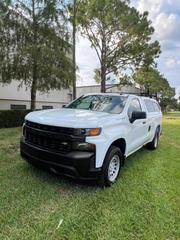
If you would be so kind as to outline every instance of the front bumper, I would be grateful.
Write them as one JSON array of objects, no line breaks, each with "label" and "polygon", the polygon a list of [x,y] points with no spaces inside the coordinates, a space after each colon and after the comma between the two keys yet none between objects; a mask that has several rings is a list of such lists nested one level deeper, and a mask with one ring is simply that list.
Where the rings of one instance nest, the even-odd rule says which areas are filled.
[{"label": "front bumper", "polygon": [[95,168],[95,153],[93,152],[89,152],[75,151],[67,153],[60,153],[54,152],[47,150],[42,149],[36,146],[29,144],[25,142],[23,137],[22,136],[20,143],[20,150],[22,158],[31,163],[40,167],[48,169],[57,173],[75,178],[80,179],[97,179],[101,172],[101,168]]}]

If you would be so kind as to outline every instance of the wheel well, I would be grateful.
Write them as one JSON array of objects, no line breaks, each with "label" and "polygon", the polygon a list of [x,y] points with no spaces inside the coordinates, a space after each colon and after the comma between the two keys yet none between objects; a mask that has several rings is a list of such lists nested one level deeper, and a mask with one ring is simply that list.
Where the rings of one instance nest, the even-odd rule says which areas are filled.
[{"label": "wheel well", "polygon": [[161,126],[159,124],[157,127],[158,132],[159,131],[161,130]]},{"label": "wheel well", "polygon": [[111,144],[112,147],[112,145],[117,147],[120,148],[120,149],[124,157],[125,155],[126,147],[126,143],[125,139],[121,138],[122,139],[118,139]]}]

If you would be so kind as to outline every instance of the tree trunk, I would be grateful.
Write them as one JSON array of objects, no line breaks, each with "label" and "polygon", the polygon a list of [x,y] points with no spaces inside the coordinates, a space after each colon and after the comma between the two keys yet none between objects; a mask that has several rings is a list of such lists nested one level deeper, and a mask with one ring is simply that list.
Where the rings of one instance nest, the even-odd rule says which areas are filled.
[{"label": "tree trunk", "polygon": [[[37,84],[37,62],[36,57],[33,52],[33,62],[32,73],[32,77],[31,94],[31,109],[32,111],[36,110],[36,100]],[[37,25],[35,13],[35,0],[33,0],[32,3],[33,19],[33,42],[35,48],[37,44]],[[36,50],[37,52],[37,49]]]},{"label": "tree trunk", "polygon": [[33,79],[31,87],[31,109],[32,111],[36,110],[36,99],[37,85],[37,79]]},{"label": "tree trunk", "polygon": [[34,60],[33,71],[33,78],[31,88],[31,109],[32,111],[36,110],[36,100],[37,84],[37,65],[35,61]]},{"label": "tree trunk", "polygon": [[76,99],[76,0],[74,0],[73,13],[73,99]]},{"label": "tree trunk", "polygon": [[103,32],[102,43],[101,58],[101,92],[104,93],[106,92],[106,69],[107,71],[106,64],[106,44],[105,33],[105,29],[103,25]]},{"label": "tree trunk", "polygon": [[150,95],[150,90],[148,86],[147,90],[148,98]]},{"label": "tree trunk", "polygon": [[102,63],[101,70],[101,92],[104,93],[106,92],[106,69],[104,65]]}]

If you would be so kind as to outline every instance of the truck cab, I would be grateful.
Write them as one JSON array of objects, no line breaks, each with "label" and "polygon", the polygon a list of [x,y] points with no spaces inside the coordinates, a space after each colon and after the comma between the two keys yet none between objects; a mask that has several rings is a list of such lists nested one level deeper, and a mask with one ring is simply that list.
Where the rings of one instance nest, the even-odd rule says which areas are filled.
[{"label": "truck cab", "polygon": [[56,173],[80,179],[96,179],[101,185],[110,186],[116,181],[126,158],[130,155],[144,146],[151,150],[155,150],[158,146],[160,134],[162,130],[162,115],[160,107],[156,100],[131,94],[105,93],[107,94],[94,93],[96,94],[86,94],[60,109],[31,112],[25,118],[20,145],[21,156],[30,163],[50,170]]}]

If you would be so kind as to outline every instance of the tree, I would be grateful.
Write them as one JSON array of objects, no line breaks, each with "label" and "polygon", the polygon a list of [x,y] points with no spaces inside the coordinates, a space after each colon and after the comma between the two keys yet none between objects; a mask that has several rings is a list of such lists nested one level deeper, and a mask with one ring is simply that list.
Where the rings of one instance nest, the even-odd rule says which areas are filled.
[{"label": "tree", "polygon": [[101,70],[99,68],[95,68],[97,69],[94,69],[94,79],[96,82],[96,83],[100,84],[101,82]]},{"label": "tree", "polygon": [[[115,77],[114,79],[114,76],[107,76],[106,81],[107,84],[108,82],[108,86],[106,83],[106,88],[104,89],[108,90],[114,87],[114,86],[118,87],[119,90],[124,86],[130,85],[129,86],[133,85],[134,82],[133,81],[131,77],[126,74],[122,75],[124,76]],[[101,82],[101,70],[98,68],[97,67],[94,71],[94,79],[99,85]]]},{"label": "tree", "polygon": [[76,0],[72,0],[74,1],[73,4],[73,99],[76,99],[76,16],[77,6],[77,2]]},{"label": "tree", "polygon": [[171,97],[175,95],[174,91],[170,86],[167,79],[159,72],[157,68],[149,67],[148,69],[144,67],[140,69],[139,69],[134,73],[133,77],[134,81],[140,85],[142,90],[149,94],[153,94],[158,93],[162,95]]},{"label": "tree", "polygon": [[[33,111],[36,107],[36,94],[37,90],[44,92],[54,89],[66,88],[72,83],[72,63],[70,55],[71,53],[71,46],[68,42],[68,32],[66,28],[66,20],[63,10],[64,8],[60,1],[56,0],[38,0],[22,1],[18,0],[10,1],[6,4],[6,0],[1,3],[3,7],[1,21],[1,33],[0,43],[4,43],[0,47],[0,52],[2,61],[0,63],[0,74],[1,72],[0,81],[3,82],[10,82],[12,79],[17,80],[31,89],[31,108]],[[4,46],[7,50],[4,54],[3,52]]]},{"label": "tree", "polygon": [[77,30],[79,25],[77,21],[78,21],[77,17],[79,9],[79,5],[81,2],[81,0],[68,0],[67,3],[67,8],[69,15],[69,19],[70,23],[72,26],[72,38],[73,46],[72,44],[73,52],[73,99],[76,99],[76,88],[77,74],[76,69],[77,71],[76,58],[76,40]]},{"label": "tree", "polygon": [[139,69],[134,73],[133,78],[135,82],[139,84],[142,90],[150,95],[157,94],[155,95],[159,95],[159,99],[158,99],[161,105],[163,111],[166,110],[166,109],[168,105],[175,106],[174,104],[175,102],[174,95],[175,97],[175,89],[170,86],[168,80],[159,72],[157,68],[150,67],[147,69],[146,67],[142,67],[144,68]]},{"label": "tree", "polygon": [[161,99],[160,103],[162,111],[166,112],[172,110],[178,110],[178,106],[179,108],[177,101],[178,100],[174,98],[170,98],[166,97],[162,99]]},{"label": "tree", "polygon": [[15,39],[14,33],[15,32],[11,31],[14,27],[15,24],[13,18],[17,17],[16,16],[11,16],[11,10],[9,8],[10,1],[3,1],[5,2],[0,2],[0,81],[2,82],[8,83],[11,81],[12,73],[12,68],[13,60],[11,54],[11,52],[13,52],[15,48],[15,43],[14,45]]},{"label": "tree", "polygon": [[129,0],[86,0],[82,0],[79,5],[79,9],[77,17],[78,22],[81,26],[82,34],[90,40],[92,46],[95,50],[100,61],[101,81],[101,91],[105,92],[105,88],[107,78],[110,73],[117,75],[128,69],[147,64],[152,64],[155,57],[158,57],[160,52],[160,47],[158,41],[150,42],[154,30],[147,18],[148,16],[147,12],[141,14],[134,8],[129,6]]}]

